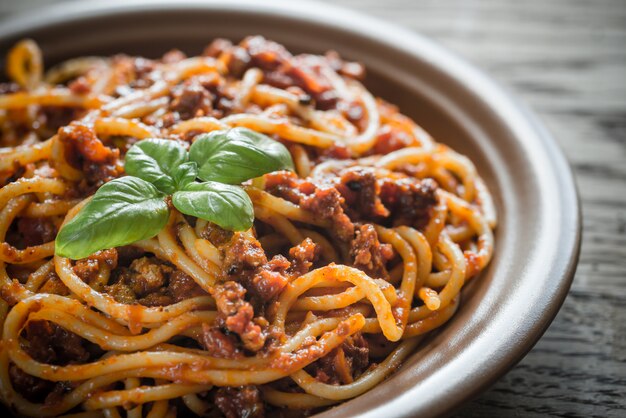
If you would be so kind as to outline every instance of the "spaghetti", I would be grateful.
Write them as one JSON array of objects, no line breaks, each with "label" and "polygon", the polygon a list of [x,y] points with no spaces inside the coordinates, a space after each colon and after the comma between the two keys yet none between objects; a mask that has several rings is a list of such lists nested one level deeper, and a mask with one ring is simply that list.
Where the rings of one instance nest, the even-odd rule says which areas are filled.
[{"label": "spaghetti", "polygon": [[[462,286],[485,268],[492,255],[496,217],[491,197],[471,161],[436,141],[393,106],[372,96],[360,82],[365,73],[359,64],[342,61],[336,54],[292,56],[284,47],[261,37],[249,37],[236,45],[217,39],[199,56],[190,58],[175,50],[156,60],[127,56],[74,58],[44,72],[40,49],[30,39],[18,43],[8,54],[7,73],[12,82],[0,85],[0,314],[2,341],[0,348],[0,395],[4,403],[23,416],[137,417],[204,416],[248,417],[289,415],[296,409],[307,415],[364,393],[388,377],[417,346],[422,336],[448,321],[458,308]],[[254,206],[254,227],[236,233],[172,210],[166,227],[151,238],[74,261],[55,254],[54,238],[62,225],[72,219],[101,185],[124,175],[124,155],[133,143],[156,136],[189,146],[198,134],[241,126],[269,136],[289,148],[296,172],[277,171],[242,184]]]}]

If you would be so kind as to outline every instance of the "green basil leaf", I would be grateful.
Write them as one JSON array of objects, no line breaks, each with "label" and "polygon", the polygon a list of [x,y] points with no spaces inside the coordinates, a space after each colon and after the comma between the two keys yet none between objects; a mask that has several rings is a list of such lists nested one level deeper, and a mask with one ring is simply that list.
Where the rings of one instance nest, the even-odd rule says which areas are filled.
[{"label": "green basil leaf", "polygon": [[190,183],[185,190],[175,192],[172,197],[172,203],[182,213],[212,222],[227,230],[240,231],[249,229],[252,225],[254,218],[254,211],[252,203],[245,191],[241,187],[214,182],[207,182],[203,183]]},{"label": "green basil leaf", "polygon": [[190,161],[179,165],[173,172],[173,179],[175,184],[176,190],[182,190],[186,188],[190,183],[194,182],[197,176],[198,171],[196,162]]},{"label": "green basil leaf", "polygon": [[126,176],[109,182],[100,187],[91,200],[81,209],[79,213],[64,226],[57,235],[55,246],[56,254],[73,259],[84,258],[100,250],[125,245],[154,236],[161,231],[168,221],[169,209],[164,199],[164,195],[150,183],[136,177]]},{"label": "green basil leaf", "polygon": [[206,134],[199,135],[190,148],[190,159],[198,164],[198,177],[206,181],[216,181],[229,184],[239,184],[244,181],[274,171],[287,169],[294,170],[294,166],[290,153],[284,145],[264,135],[245,128],[235,128],[227,130],[216,131]]},{"label": "green basil leaf", "polygon": [[135,144],[130,148],[125,157],[125,170],[128,175],[134,176],[150,182],[163,192],[167,194],[173,193],[176,189],[173,173],[177,167],[188,161],[188,156],[187,152],[183,146],[172,140],[158,139],[154,138],[140,141]]}]

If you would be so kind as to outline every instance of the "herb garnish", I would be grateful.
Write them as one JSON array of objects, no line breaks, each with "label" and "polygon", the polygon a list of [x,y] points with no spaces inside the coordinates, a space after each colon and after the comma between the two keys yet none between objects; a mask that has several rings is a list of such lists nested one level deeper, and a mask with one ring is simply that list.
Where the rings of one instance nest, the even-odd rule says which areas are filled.
[{"label": "herb garnish", "polygon": [[[188,153],[183,146],[175,141],[163,139],[145,139],[132,146],[125,156],[125,169],[127,176],[110,181],[98,189],[91,200],[58,233],[55,244],[55,254],[73,259],[84,258],[100,250],[128,244],[155,236],[167,223],[170,211],[165,198],[171,195],[171,203],[182,213],[210,221],[225,229],[237,231],[249,229],[254,221],[253,205],[245,191],[239,185],[244,181],[271,172],[284,169],[294,170],[290,153],[282,144],[266,136],[245,128],[235,128],[198,135]],[[205,181],[198,183],[197,178]]]}]

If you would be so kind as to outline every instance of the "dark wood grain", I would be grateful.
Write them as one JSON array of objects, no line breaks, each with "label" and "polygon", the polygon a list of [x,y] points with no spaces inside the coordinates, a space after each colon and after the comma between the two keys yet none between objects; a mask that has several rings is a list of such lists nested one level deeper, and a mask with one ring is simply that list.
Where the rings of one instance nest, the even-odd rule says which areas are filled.
[{"label": "dark wood grain", "polygon": [[[576,176],[583,206],[583,243],[579,266],[571,291],[562,309],[542,339],[520,363],[479,398],[463,406],[456,415],[460,417],[496,417],[509,416],[532,417],[626,417],[626,0],[528,0],[488,0],[482,1],[444,0],[417,1],[409,0],[335,0],[331,1],[402,25],[429,36],[482,68],[531,107],[554,135],[570,160]],[[55,0],[0,0],[0,16],[7,17],[13,12],[55,2]]]}]

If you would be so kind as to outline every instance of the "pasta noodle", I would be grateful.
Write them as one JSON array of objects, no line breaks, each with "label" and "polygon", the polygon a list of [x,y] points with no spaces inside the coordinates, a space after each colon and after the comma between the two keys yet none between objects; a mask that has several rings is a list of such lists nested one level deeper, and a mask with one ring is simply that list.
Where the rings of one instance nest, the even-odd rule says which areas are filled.
[{"label": "pasta noodle", "polygon": [[[9,52],[6,72],[11,81],[0,86],[0,398],[15,414],[37,417],[63,417],[280,416],[287,411],[308,415],[364,393],[387,378],[418,346],[424,335],[446,323],[460,306],[462,286],[485,268],[493,255],[496,212],[488,189],[469,159],[431,138],[424,130],[384,100],[373,97],[361,83],[364,73],[360,64],[343,62],[336,54],[293,56],[278,44],[256,36],[235,45],[218,38],[200,56],[188,58],[181,51],[171,51],[158,60],[127,56],[75,58],[44,71],[42,55],[35,41],[22,40]],[[241,184],[254,205],[254,227],[235,233],[172,208],[167,225],[154,237],[73,260],[55,253],[55,238],[59,230],[79,213],[100,186],[124,175],[124,156],[132,145],[148,138],[164,138],[189,147],[199,134],[243,126],[282,142],[291,154],[296,172],[276,171]]]}]

